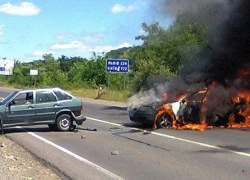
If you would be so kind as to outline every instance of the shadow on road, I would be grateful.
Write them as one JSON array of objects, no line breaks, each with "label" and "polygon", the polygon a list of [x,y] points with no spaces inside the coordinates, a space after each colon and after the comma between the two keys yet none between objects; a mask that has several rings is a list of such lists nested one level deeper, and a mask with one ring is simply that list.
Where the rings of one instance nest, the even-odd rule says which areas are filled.
[{"label": "shadow on road", "polygon": [[127,107],[111,106],[106,106],[102,109],[107,110],[114,110],[127,111]]}]

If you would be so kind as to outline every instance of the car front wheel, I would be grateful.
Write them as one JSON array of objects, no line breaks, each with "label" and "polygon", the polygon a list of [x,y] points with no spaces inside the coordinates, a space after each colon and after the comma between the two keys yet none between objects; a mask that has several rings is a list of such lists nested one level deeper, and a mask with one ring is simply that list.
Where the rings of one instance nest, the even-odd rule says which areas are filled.
[{"label": "car front wheel", "polygon": [[158,117],[156,122],[157,128],[170,128],[172,125],[172,120],[170,116],[166,113],[164,113],[162,114]]},{"label": "car front wheel", "polygon": [[69,131],[71,127],[72,123],[71,118],[71,116],[67,114],[64,114],[60,115],[57,119],[57,126],[58,130],[63,131]]}]

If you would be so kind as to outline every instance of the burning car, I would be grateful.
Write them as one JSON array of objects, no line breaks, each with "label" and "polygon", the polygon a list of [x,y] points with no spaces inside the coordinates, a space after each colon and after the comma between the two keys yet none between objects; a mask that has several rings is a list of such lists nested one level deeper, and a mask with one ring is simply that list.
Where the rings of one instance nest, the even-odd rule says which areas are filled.
[{"label": "burning car", "polygon": [[[233,102],[221,102],[226,110],[221,110],[217,112],[215,109],[209,109],[209,104],[211,101],[207,100],[210,98],[213,91],[208,88],[205,88],[194,92],[187,95],[182,95],[173,102],[168,102],[158,101],[154,103],[133,108],[129,111],[129,117],[131,121],[137,122],[141,123],[145,125],[151,125],[155,128],[173,128],[192,129],[196,129],[203,130],[208,127],[215,126],[233,127],[236,124],[246,125],[243,127],[250,127],[249,110],[249,95],[248,100],[244,97],[245,98],[232,98]],[[216,98],[217,101],[220,98]]]}]

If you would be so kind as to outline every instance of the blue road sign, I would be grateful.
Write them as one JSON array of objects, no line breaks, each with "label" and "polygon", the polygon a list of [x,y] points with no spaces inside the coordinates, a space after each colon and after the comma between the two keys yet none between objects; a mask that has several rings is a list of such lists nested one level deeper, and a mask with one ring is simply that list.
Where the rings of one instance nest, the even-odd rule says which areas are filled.
[{"label": "blue road sign", "polygon": [[106,62],[106,72],[115,73],[128,73],[129,69],[129,60],[127,59],[107,59]]},{"label": "blue road sign", "polygon": [[5,67],[0,67],[0,71],[5,71]]}]

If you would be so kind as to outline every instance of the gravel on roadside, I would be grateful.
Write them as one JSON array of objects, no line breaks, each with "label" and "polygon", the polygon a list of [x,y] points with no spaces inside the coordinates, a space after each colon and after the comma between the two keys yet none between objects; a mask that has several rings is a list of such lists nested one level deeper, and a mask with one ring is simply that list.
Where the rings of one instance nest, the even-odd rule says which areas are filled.
[{"label": "gravel on roadside", "polygon": [[0,135],[0,175],[1,175],[0,179],[3,180],[56,180],[61,179],[59,176],[48,167],[47,167],[20,146],[15,143],[3,135]]}]

